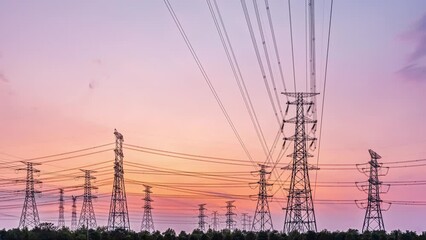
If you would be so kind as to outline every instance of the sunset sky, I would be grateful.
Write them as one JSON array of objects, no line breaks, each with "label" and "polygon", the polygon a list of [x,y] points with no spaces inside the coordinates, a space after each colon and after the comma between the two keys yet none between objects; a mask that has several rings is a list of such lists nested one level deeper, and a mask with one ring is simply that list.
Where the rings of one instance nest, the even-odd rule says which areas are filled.
[{"label": "sunset sky", "polygon": [[[34,175],[45,183],[35,185],[42,194],[36,198],[41,222],[58,222],[58,188],[83,185],[81,169],[97,169],[95,185],[99,186],[94,206],[99,227],[106,225],[113,179],[114,144],[75,153],[32,160],[30,159],[88,148],[114,142],[114,127],[124,135],[125,144],[168,151],[242,161],[219,160],[215,163],[158,155],[124,148],[124,167],[131,225],[132,230],[139,231],[143,212],[143,183],[152,185],[154,227],[161,231],[171,228],[189,231],[197,227],[198,204],[205,203],[208,215],[217,210],[224,229],[226,200],[236,200],[237,227],[241,228],[241,213],[253,215],[257,202],[248,197],[258,193],[248,183],[259,180],[251,171],[257,170],[247,157],[204,79],[163,1],[20,1],[2,0],[0,5],[0,122],[2,135],[0,144],[0,228],[14,228],[18,226],[25,194],[15,191],[24,189],[26,184],[14,180],[25,179],[26,172],[14,170],[26,166],[19,161],[26,160],[44,164],[37,166],[41,173]],[[316,37],[318,112],[324,107],[319,163],[321,170],[310,172],[312,187],[316,178],[315,207],[318,229],[338,230],[361,229],[365,212],[349,200],[345,204],[327,203],[320,200],[346,200],[365,199],[367,195],[356,188],[355,182],[366,181],[367,177],[355,169],[355,165],[370,161],[369,148],[381,154],[384,165],[390,167],[388,175],[380,178],[385,182],[423,181],[423,185],[396,184],[381,198],[390,201],[423,201],[423,206],[393,204],[383,215],[386,230],[426,230],[424,218],[426,211],[426,166],[422,161],[393,164],[389,162],[426,159],[426,0],[334,1],[328,66],[327,83],[323,92],[330,0],[316,0]],[[241,96],[206,1],[184,0],[169,0],[211,82],[243,141],[256,163],[263,163],[266,158]],[[217,0],[218,5],[248,91],[268,145],[271,146],[279,129],[258,64],[240,1]],[[306,91],[305,1],[291,1],[295,62],[296,90],[293,83],[288,1],[269,0],[287,91]],[[276,184],[269,190],[274,196],[270,203],[274,229],[282,231],[286,193],[277,182],[277,174],[287,187],[289,171],[280,170],[292,160],[285,156],[269,179]],[[264,1],[258,3],[278,93],[284,92],[270,34]],[[71,221],[71,195],[83,194],[83,188],[65,188],[65,220],[68,227]],[[266,63],[252,1],[246,1],[265,69]],[[293,135],[294,127],[288,123],[283,130],[286,136]],[[282,134],[275,149],[274,162],[283,143]],[[285,110],[286,97],[279,93],[280,103]],[[316,164],[318,149],[309,163]],[[291,106],[287,119],[295,115]],[[82,201],[77,201],[78,217]],[[325,164],[348,164],[340,167]]]}]

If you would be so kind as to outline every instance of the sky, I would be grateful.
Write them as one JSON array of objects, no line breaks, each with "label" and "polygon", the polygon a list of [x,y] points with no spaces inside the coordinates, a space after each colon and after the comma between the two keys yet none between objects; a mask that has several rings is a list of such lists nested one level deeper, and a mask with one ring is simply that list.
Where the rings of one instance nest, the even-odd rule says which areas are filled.
[{"label": "sky", "polygon": [[[115,128],[124,135],[125,144],[140,146],[124,148],[124,167],[131,225],[132,230],[139,231],[143,212],[143,184],[152,185],[154,227],[161,231],[171,228],[189,231],[197,227],[198,204],[206,203],[207,215],[218,210],[223,227],[226,200],[235,200],[237,226],[241,228],[241,213],[253,214],[257,202],[249,197],[259,191],[248,183],[257,181],[256,168],[249,160],[204,79],[163,1],[40,1],[34,2],[5,0],[0,2],[0,89],[1,126],[0,161],[4,166],[0,171],[0,227],[11,228],[18,226],[24,194],[15,191],[26,187],[19,179],[25,179],[25,171],[15,170],[26,166],[19,161],[26,160],[42,163],[35,177],[44,182],[35,187],[42,192],[37,198],[41,222],[58,222],[58,188],[83,185],[81,169],[96,169],[94,185],[99,185],[94,207],[99,227],[106,225],[112,187],[114,150],[112,145],[51,157],[42,157],[113,143]],[[318,158],[320,170],[310,172],[312,182],[317,181],[314,200],[345,200],[365,199],[367,194],[358,190],[354,183],[367,180],[366,176],[353,167],[371,160],[367,149],[372,149],[382,156],[381,162],[390,169],[382,181],[424,181],[425,166],[413,166],[415,162],[393,165],[386,162],[422,159],[426,157],[426,128],[424,122],[426,115],[426,2],[419,0],[334,1],[328,63],[326,61],[330,0],[317,0],[315,4],[317,87],[320,94],[317,99],[319,116],[323,109],[321,141],[309,162],[315,165]],[[263,163],[266,157],[246,109],[206,1],[181,1],[169,0],[209,79],[245,145],[256,163]],[[250,97],[268,146],[272,144],[279,128],[269,99],[252,43],[240,1],[217,0],[218,5]],[[291,1],[295,73],[293,69],[288,2],[271,0],[269,4],[287,91],[306,91],[305,1]],[[361,229],[365,212],[354,204],[324,204],[314,201],[318,229],[338,230]],[[414,206],[393,204],[383,215],[386,229],[422,231],[426,229],[424,221],[425,205]],[[274,229],[282,230],[286,193],[276,177],[288,185],[289,172],[276,168],[271,176],[274,186],[269,189],[274,196],[270,203]],[[258,1],[259,9],[280,103],[285,110],[286,98],[280,93],[285,91],[280,78],[264,1]],[[423,185],[394,185],[381,198],[390,201],[426,201]],[[204,156],[244,160],[244,164],[239,165],[198,161],[137,151],[141,147]],[[266,69],[266,60],[252,2],[246,1],[263,63]],[[79,188],[65,188],[65,220],[69,227],[71,214],[71,195],[81,195],[83,190]],[[349,164],[353,169],[321,168],[321,164]],[[284,129],[285,136],[291,136],[295,126],[287,124]],[[281,134],[274,153],[275,161],[283,143]],[[292,160],[285,156],[279,163],[280,167],[288,165]],[[295,111],[290,108],[287,118],[291,118]],[[271,76],[267,70],[267,82],[271,85]],[[336,186],[338,182],[348,182],[343,186]],[[326,62],[329,70],[325,79]],[[82,202],[77,202],[78,213]]]}]

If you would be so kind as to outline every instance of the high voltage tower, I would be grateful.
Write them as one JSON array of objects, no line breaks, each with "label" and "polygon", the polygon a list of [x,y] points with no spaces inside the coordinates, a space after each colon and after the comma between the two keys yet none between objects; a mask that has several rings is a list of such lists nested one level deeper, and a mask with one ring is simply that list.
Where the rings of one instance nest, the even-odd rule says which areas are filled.
[{"label": "high voltage tower", "polygon": [[143,200],[144,200],[144,211],[141,226],[141,231],[155,232],[154,225],[154,224],[151,211],[152,208],[151,205],[152,200],[150,194],[152,193],[150,189],[151,189],[151,186],[145,185],[144,184],[145,190],[144,189],[145,196]]},{"label": "high voltage tower", "polygon": [[306,101],[305,98],[309,98],[318,94],[316,93],[307,93],[298,92],[294,93],[282,93],[285,95],[296,99],[292,102],[288,101],[287,104],[296,106],[296,117],[284,121],[284,123],[295,123],[295,133],[293,136],[284,138],[285,141],[289,140],[294,142],[294,152],[288,156],[292,158],[292,164],[285,169],[292,169],[290,185],[288,191],[288,195],[284,225],[284,232],[291,232],[296,230],[300,232],[313,231],[317,231],[315,215],[309,176],[309,169],[313,169],[308,166],[308,157],[313,156],[308,153],[308,141],[311,141],[311,147],[316,139],[307,135],[305,128],[306,124],[312,123],[315,127],[316,120],[312,120],[305,116],[304,111],[304,106],[313,106],[313,101]]},{"label": "high voltage tower", "polygon": [[76,204],[77,196],[72,196],[72,207],[71,224],[71,230],[77,230],[77,221]]},{"label": "high voltage tower", "polygon": [[198,224],[198,229],[202,231],[205,231],[205,227],[206,223],[205,218],[206,218],[205,211],[206,210],[205,205],[207,204],[199,204],[199,210],[198,208],[199,212],[198,219],[199,219]]},{"label": "high voltage tower", "polygon": [[40,223],[39,216],[35,199],[35,194],[41,191],[34,191],[34,184],[42,181],[34,179],[34,172],[38,173],[40,171],[32,166],[35,165],[40,165],[39,163],[23,162],[22,163],[26,164],[26,168],[21,168],[17,170],[26,170],[27,174],[25,182],[26,182],[25,197],[24,203],[23,205],[22,212],[18,228],[24,228],[37,227]]},{"label": "high voltage tower", "polygon": [[60,229],[64,227],[65,227],[64,212],[64,191],[61,187],[59,190],[60,195],[59,200],[59,213],[58,224],[58,228]]},{"label": "high voltage tower", "polygon": [[219,224],[218,211],[213,211],[212,216],[213,214],[212,219],[213,232],[214,231],[218,231],[219,229]]},{"label": "high voltage tower", "polygon": [[270,174],[272,172],[267,172],[266,169],[268,166],[259,163],[260,170],[251,173],[258,173],[260,178],[258,182],[257,182],[259,190],[257,197],[258,201],[257,202],[257,206],[255,211],[253,220],[251,230],[258,231],[266,231],[273,230],[273,225],[268,202],[268,198],[273,197],[267,194],[267,186],[272,186],[272,184],[268,184],[266,178],[266,174]]},{"label": "high voltage tower", "polygon": [[231,231],[235,228],[236,222],[234,219],[234,216],[237,214],[232,211],[235,209],[235,206],[232,204],[236,201],[227,201],[226,204],[227,202],[225,217],[226,215],[226,229],[230,230]]},{"label": "high voltage tower", "polygon": [[82,208],[80,213],[80,217],[78,227],[81,228],[86,227],[86,229],[90,229],[89,228],[93,229],[97,227],[96,219],[92,202],[92,199],[97,197],[92,195],[91,190],[93,189],[97,189],[97,187],[91,185],[91,181],[92,179],[96,179],[96,177],[91,176],[91,172],[92,173],[96,171],[88,170],[82,170],[85,174],[84,179],[85,177],[84,191]]},{"label": "high voltage tower", "polygon": [[122,147],[124,139],[122,134],[115,129],[114,130],[114,134],[116,138],[115,144],[116,144],[115,152],[114,173],[113,189],[112,192],[110,208],[108,222],[108,230],[123,229],[130,230],[130,226],[127,203],[124,178],[123,161],[124,157]]},{"label": "high voltage tower", "polygon": [[365,206],[365,202],[357,201],[357,206],[360,202],[360,208],[366,209],[366,211],[362,231],[385,231],[385,229],[382,215],[382,211],[381,204],[383,202],[380,197],[380,193],[386,193],[389,189],[391,185],[385,185],[387,188],[384,192],[382,189],[382,185],[384,185],[381,181],[379,181],[379,176],[383,176],[388,173],[380,173],[379,171],[382,167],[382,163],[378,163],[377,159],[381,159],[381,156],[372,150],[370,148],[369,152],[372,159],[368,162],[370,166],[369,168],[360,168],[357,166],[359,171],[365,174],[369,177],[368,181],[368,185],[361,185],[358,183],[356,183],[358,188],[368,194],[367,202],[367,206]]},{"label": "high voltage tower", "polygon": [[247,228],[249,227],[250,223],[248,220],[248,213],[242,213],[242,217],[241,221],[242,229],[243,231],[247,231],[251,229]]}]

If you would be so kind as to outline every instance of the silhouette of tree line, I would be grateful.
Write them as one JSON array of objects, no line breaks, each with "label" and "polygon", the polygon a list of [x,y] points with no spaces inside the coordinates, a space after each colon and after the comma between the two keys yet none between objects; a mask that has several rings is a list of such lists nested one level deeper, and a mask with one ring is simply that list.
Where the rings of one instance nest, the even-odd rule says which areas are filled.
[{"label": "silhouette of tree line", "polygon": [[260,232],[256,232],[236,230],[232,231],[227,230],[217,231],[210,230],[203,232],[199,230],[195,230],[191,233],[187,233],[183,230],[178,234],[172,229],[168,229],[164,232],[156,231],[152,233],[148,232],[141,232],[127,231],[120,229],[113,231],[109,231],[104,227],[100,227],[96,229],[80,229],[75,231],[71,231],[67,228],[58,229],[51,223],[43,223],[31,230],[25,229],[7,229],[0,230],[0,240],[84,240],[88,239],[93,240],[426,240],[426,232],[418,233],[411,231],[405,231],[395,230],[390,232],[378,231],[360,233],[358,230],[350,229],[346,232],[340,231],[331,232],[326,230],[315,232],[300,233],[295,231],[288,234],[276,231]]}]

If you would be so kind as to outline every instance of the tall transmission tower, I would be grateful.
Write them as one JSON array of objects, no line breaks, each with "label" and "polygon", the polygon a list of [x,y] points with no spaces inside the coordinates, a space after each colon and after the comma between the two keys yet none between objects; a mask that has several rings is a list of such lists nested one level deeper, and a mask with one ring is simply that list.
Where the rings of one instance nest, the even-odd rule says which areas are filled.
[{"label": "tall transmission tower", "polygon": [[114,167],[114,179],[111,200],[108,222],[108,230],[121,229],[130,230],[130,226],[127,203],[124,178],[123,161],[124,157],[122,147],[124,139],[122,134],[115,129],[114,130],[114,134],[116,138],[115,158]]},{"label": "tall transmission tower", "polygon": [[273,197],[267,194],[267,186],[272,186],[272,184],[267,183],[266,175],[272,173],[266,171],[267,165],[259,164],[260,170],[252,173],[259,173],[259,181],[257,182],[259,190],[257,197],[258,201],[257,202],[257,206],[255,211],[251,229],[255,231],[266,231],[273,230],[273,225],[268,202],[268,198]]},{"label": "tall transmission tower", "polygon": [[144,184],[145,190],[144,189],[145,196],[143,200],[144,200],[144,211],[141,226],[141,231],[155,232],[154,225],[154,224],[151,211],[152,207],[151,206],[151,202],[153,201],[150,194],[152,193],[151,188],[151,186],[145,185]]},{"label": "tall transmission tower", "polygon": [[59,190],[60,195],[59,200],[59,213],[58,224],[58,228],[60,229],[64,227],[65,227],[64,212],[64,191],[61,187]]},{"label": "tall transmission tower", "polygon": [[227,201],[226,212],[225,217],[226,215],[226,228],[231,231],[234,230],[236,223],[235,219],[234,221],[234,216],[237,214],[232,211],[235,209],[235,206],[232,204],[236,201]]},{"label": "tall transmission tower", "polygon": [[91,176],[91,173],[93,173],[96,171],[88,170],[80,170],[85,173],[85,177],[84,175],[85,181],[84,188],[83,203],[82,208],[80,213],[80,217],[78,227],[81,228],[85,227],[87,229],[92,228],[92,229],[97,227],[96,219],[94,210],[92,202],[92,199],[96,198],[96,196],[92,195],[91,190],[93,189],[97,189],[97,187],[91,185],[91,181],[92,179],[96,179],[96,177]]},{"label": "tall transmission tower", "polygon": [[72,207],[71,224],[71,230],[75,231],[76,229],[77,231],[77,221],[76,204],[77,196],[72,196]]},{"label": "tall transmission tower", "polygon": [[205,220],[206,216],[205,214],[205,210],[208,210],[205,207],[206,204],[199,204],[199,210],[198,208],[199,212],[198,219],[199,219],[198,224],[198,229],[204,232],[206,230],[205,226],[206,224]]},{"label": "tall transmission tower", "polygon": [[219,229],[219,224],[218,211],[213,211],[212,216],[213,214],[212,219],[213,232],[214,231],[218,231]]},{"label": "tall transmission tower", "polygon": [[248,213],[242,213],[242,220],[241,218],[242,225],[242,229],[243,231],[247,231],[249,230],[248,228],[250,224],[250,222],[248,220]]},{"label": "tall transmission tower", "polygon": [[[388,184],[384,184],[379,180],[379,176],[385,176],[390,168],[386,168],[387,170],[384,174],[379,171],[382,167],[382,163],[376,161],[382,157],[371,149],[369,151],[371,158],[369,162],[369,168],[359,168],[360,165],[357,165],[358,169],[369,177],[368,181],[368,185],[364,185],[356,183],[357,187],[368,194],[367,203],[365,207],[365,202],[361,201],[357,201],[357,206],[366,210],[362,231],[385,231],[384,223],[383,220],[382,211],[385,211],[389,209],[382,209],[381,206],[382,201],[379,194],[388,192],[390,185]],[[383,185],[388,188],[382,188]]]},{"label": "tall transmission tower", "polygon": [[295,133],[293,136],[284,138],[285,142],[289,140],[294,142],[294,152],[288,156],[292,158],[292,164],[285,169],[292,169],[290,185],[288,191],[288,195],[284,225],[284,232],[291,232],[295,230],[300,232],[313,231],[317,231],[315,215],[309,176],[309,170],[314,168],[308,167],[308,157],[313,156],[308,153],[308,141],[311,141],[311,147],[316,139],[317,138],[309,137],[305,129],[305,125],[310,123],[315,125],[317,120],[312,120],[305,116],[304,111],[304,105],[312,106],[314,102],[304,100],[318,94],[316,93],[306,93],[298,92],[294,93],[282,93],[285,95],[296,99],[293,101],[288,101],[287,104],[296,106],[296,117],[284,121],[284,123],[295,123]]},{"label": "tall transmission tower", "polygon": [[41,172],[32,166],[36,165],[40,165],[39,163],[23,162],[22,163],[26,164],[26,168],[21,168],[17,170],[26,170],[27,174],[25,182],[26,184],[25,194],[25,198],[23,206],[20,220],[18,228],[29,228],[38,226],[40,223],[39,216],[35,199],[35,194],[41,192],[34,190],[34,183],[41,183],[41,181],[34,178],[34,172],[36,173]]}]

